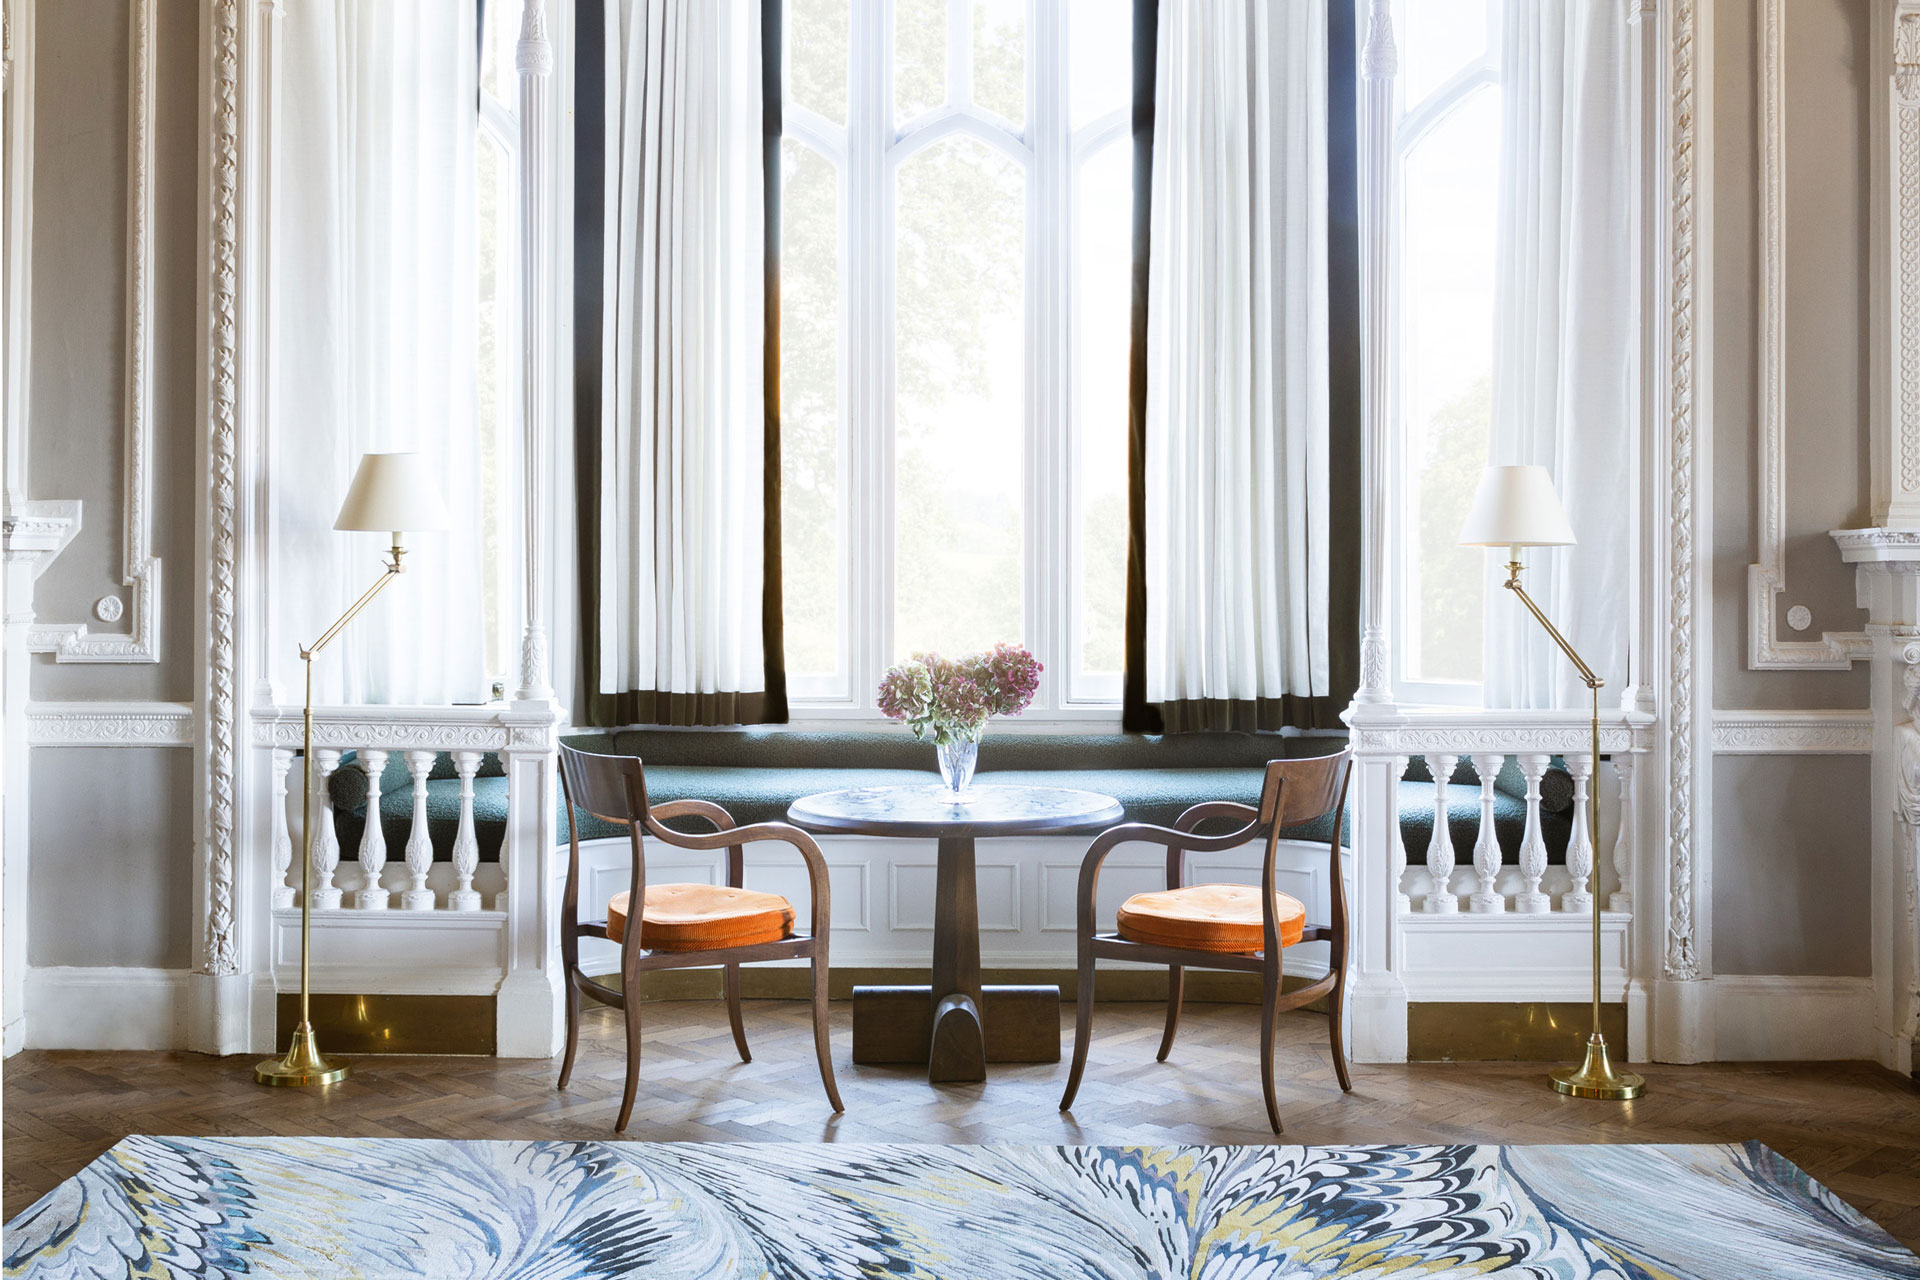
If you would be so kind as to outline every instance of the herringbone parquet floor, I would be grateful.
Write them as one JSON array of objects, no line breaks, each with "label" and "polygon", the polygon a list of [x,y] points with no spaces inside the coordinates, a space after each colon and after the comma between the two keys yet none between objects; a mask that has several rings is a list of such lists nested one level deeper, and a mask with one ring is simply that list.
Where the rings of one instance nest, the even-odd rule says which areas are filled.
[{"label": "herringbone parquet floor", "polygon": [[[856,1067],[849,1062],[847,1006],[834,1005],[836,1062],[847,1113],[831,1117],[814,1071],[805,1006],[797,1001],[749,1001],[745,1013],[755,1061],[737,1061],[722,1006],[712,1001],[648,1005],[640,1101],[628,1137],[634,1140],[1109,1143],[1270,1142],[1259,1098],[1255,1009],[1234,1005],[1190,1005],[1170,1062],[1155,1064],[1162,1008],[1154,1003],[1102,1004],[1088,1074],[1073,1114],[1056,1111],[1067,1065],[996,1066],[985,1085],[932,1087],[912,1070]],[[1785,1154],[1912,1247],[1920,1247],[1920,1090],[1893,1074],[1866,1064],[1652,1066],[1647,1097],[1629,1106],[1565,1100],[1549,1090],[1539,1066],[1519,1064],[1357,1066],[1350,1096],[1335,1085],[1320,1016],[1286,1016],[1277,1058],[1287,1142],[1696,1143],[1759,1139]],[[558,1064],[470,1058],[359,1057],[352,1080],[328,1093],[260,1088],[251,1082],[251,1057],[215,1059],[186,1054],[22,1053],[4,1064],[4,1216],[10,1218],[126,1134],[608,1139],[621,1082],[620,1034],[611,1010],[588,1012],[574,1082],[564,1095],[554,1088]]]}]

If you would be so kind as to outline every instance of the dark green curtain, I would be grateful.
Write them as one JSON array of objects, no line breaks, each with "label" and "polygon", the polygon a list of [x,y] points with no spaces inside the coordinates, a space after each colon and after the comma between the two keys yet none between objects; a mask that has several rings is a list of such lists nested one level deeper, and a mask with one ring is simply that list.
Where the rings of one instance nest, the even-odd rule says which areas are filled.
[{"label": "dark green curtain", "polygon": [[1356,16],[1352,0],[1328,0],[1328,243],[1330,411],[1329,478],[1333,500],[1329,524],[1329,692],[1324,695],[1241,700],[1199,699],[1155,704],[1146,700],[1146,359],[1155,83],[1159,0],[1134,0],[1132,133],[1134,152],[1133,260],[1129,410],[1129,519],[1122,724],[1128,732],[1165,733],[1341,728],[1340,716],[1358,685],[1361,515],[1361,456],[1357,137]]},{"label": "dark green curtain", "polygon": [[600,692],[599,600],[602,395],[607,110],[607,0],[576,0],[575,174],[573,224],[575,243],[574,341],[576,523],[579,552],[580,646],[578,664],[588,724],[607,727],[630,724],[713,725],[787,722],[788,716],[782,585],[779,317],[780,144],[782,129],[783,0],[764,0],[762,9],[765,326],[765,394],[762,624],[765,661],[764,692],[695,694],[636,689],[608,695]]}]

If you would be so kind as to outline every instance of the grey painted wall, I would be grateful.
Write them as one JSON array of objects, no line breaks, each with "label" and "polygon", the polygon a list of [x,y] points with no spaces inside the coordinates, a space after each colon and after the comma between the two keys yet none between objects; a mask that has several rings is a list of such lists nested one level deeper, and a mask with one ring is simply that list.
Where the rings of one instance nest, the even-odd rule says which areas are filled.
[{"label": "grey painted wall", "polygon": [[[1869,524],[1867,216],[1869,123],[1866,76],[1869,6],[1854,0],[1794,0],[1785,7],[1784,198],[1786,254],[1785,364],[1787,589],[1776,601],[1776,635],[1790,639],[1862,628],[1866,614],[1854,606],[1854,577],[1827,536],[1828,530]],[[1714,706],[1721,708],[1863,708],[1869,704],[1865,664],[1845,672],[1752,671],[1747,668],[1747,571],[1756,558],[1759,317],[1757,3],[1736,0],[1715,6],[1713,456]],[[1803,635],[1786,628],[1785,612],[1798,603],[1812,610],[1813,626]]]},{"label": "grey painted wall", "polygon": [[[122,584],[128,197],[129,12],[126,0],[42,1],[36,9],[32,336],[28,476],[30,497],[83,500],[83,530],[36,584],[35,614],[49,622],[91,620],[94,600],[111,591],[132,604]],[[187,967],[193,934],[194,754],[186,748],[36,748],[30,762],[29,960],[36,965]],[[154,550],[163,560],[160,664],[56,665],[49,656],[35,658],[31,689],[35,700],[191,700],[195,696],[194,587],[196,575],[197,423],[198,13],[182,0],[162,0],[156,26],[154,409]]]},{"label": "grey painted wall", "polygon": [[191,867],[194,798],[191,751],[113,747],[38,749],[31,759],[30,807],[34,833],[29,900],[33,928],[29,932],[29,963],[36,965],[187,967],[191,961],[193,879]]},{"label": "grey painted wall", "polygon": [[[46,622],[88,621],[92,630],[126,630],[127,618],[109,627],[93,618],[94,601],[111,592],[132,605],[122,581],[125,454],[128,16],[126,0],[88,0],[84,3],[40,3],[36,10],[32,353],[28,472],[31,497],[83,501],[83,530],[36,583],[35,614]],[[163,3],[156,26],[154,413],[154,550],[162,559],[161,664],[81,665],[36,661],[31,690],[37,700],[190,700],[194,694],[193,625],[196,475],[197,24],[185,5]]]},{"label": "grey painted wall", "polygon": [[1869,874],[1870,870],[1869,761],[1863,756],[1721,756],[1714,763],[1713,967],[1720,974],[1870,975]]}]

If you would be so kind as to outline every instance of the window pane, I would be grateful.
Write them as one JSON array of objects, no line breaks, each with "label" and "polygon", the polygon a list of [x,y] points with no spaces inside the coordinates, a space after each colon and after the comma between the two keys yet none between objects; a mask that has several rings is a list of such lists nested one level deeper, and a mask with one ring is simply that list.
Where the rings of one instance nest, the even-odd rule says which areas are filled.
[{"label": "window pane", "polygon": [[[1500,0],[1401,0],[1395,7],[1395,39],[1400,52],[1401,90],[1404,104],[1410,109],[1463,68],[1480,60],[1489,48],[1490,18],[1497,17]],[[1536,3],[1540,0],[1518,0],[1522,3]]]},{"label": "window pane", "polygon": [[788,101],[817,113],[836,124],[846,124],[848,88],[849,0],[787,0],[785,27],[787,66],[786,90]]},{"label": "window pane", "polygon": [[782,541],[786,661],[790,678],[818,681],[807,693],[843,693],[841,482],[842,429],[839,366],[840,265],[838,259],[838,176],[825,157],[789,138],[782,141],[780,280],[780,394],[782,474]]},{"label": "window pane", "polygon": [[1078,626],[1072,686],[1074,697],[1116,697],[1123,664],[1127,516],[1132,172],[1131,142],[1123,135],[1082,163],[1075,195],[1073,333],[1073,405],[1078,493],[1077,564],[1075,568]]},{"label": "window pane", "polygon": [[896,197],[895,466],[895,654],[927,649],[957,653],[1022,639],[1025,322],[1025,174],[1018,162],[970,137],[945,139],[910,158],[898,172]]},{"label": "window pane", "polygon": [[948,0],[893,0],[894,38],[893,86],[896,125],[905,125],[928,110],[943,104],[947,97]]},{"label": "window pane", "polygon": [[1075,131],[1115,110],[1129,108],[1132,98],[1132,38],[1130,5],[1117,11],[1111,0],[1070,0],[1067,16],[1069,124]]},{"label": "window pane", "polygon": [[481,54],[480,83],[484,92],[503,103],[514,104],[518,99],[518,83],[515,62],[522,8],[520,0],[484,0],[483,36]]},{"label": "window pane", "polygon": [[1026,32],[1026,0],[974,0],[972,11],[972,102],[1019,127],[1025,120]]},{"label": "window pane", "polygon": [[1476,682],[1482,679],[1483,552],[1454,545],[1489,451],[1499,112],[1498,92],[1487,88],[1469,97],[1417,145],[1404,162],[1402,406],[1406,417],[1406,569],[1405,594],[1407,673],[1410,680]]}]

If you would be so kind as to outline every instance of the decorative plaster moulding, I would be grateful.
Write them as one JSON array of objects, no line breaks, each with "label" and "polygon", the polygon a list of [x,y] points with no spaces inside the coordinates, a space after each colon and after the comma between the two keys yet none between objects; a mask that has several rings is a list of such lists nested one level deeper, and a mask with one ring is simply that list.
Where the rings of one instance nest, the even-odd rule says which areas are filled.
[{"label": "decorative plaster moulding", "polygon": [[27,711],[28,747],[191,747],[195,740],[195,717],[192,703],[47,702],[30,704]]},{"label": "decorative plaster moulding", "polygon": [[127,302],[125,395],[125,458],[123,482],[123,585],[131,590],[129,632],[94,634],[86,622],[36,624],[28,629],[27,650],[49,653],[60,663],[151,663],[159,661],[159,613],[161,594],[161,560],[152,554],[153,430],[154,225],[156,88],[155,83],[155,46],[156,0],[137,0],[130,6],[129,69]]},{"label": "decorative plaster moulding", "polygon": [[1763,0],[1759,37],[1760,143],[1759,240],[1761,262],[1760,279],[1758,421],[1757,561],[1748,567],[1748,667],[1755,670],[1843,670],[1871,656],[1871,643],[1865,631],[1823,632],[1817,640],[1786,640],[1778,637],[1777,606],[1785,588],[1786,425],[1785,358],[1786,263],[1784,182],[1785,0]]},{"label": "decorative plaster moulding", "polygon": [[1804,711],[1716,710],[1712,727],[1712,744],[1715,754],[1742,755],[1867,755],[1873,751],[1874,722],[1872,710],[1843,709]]}]

